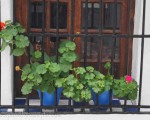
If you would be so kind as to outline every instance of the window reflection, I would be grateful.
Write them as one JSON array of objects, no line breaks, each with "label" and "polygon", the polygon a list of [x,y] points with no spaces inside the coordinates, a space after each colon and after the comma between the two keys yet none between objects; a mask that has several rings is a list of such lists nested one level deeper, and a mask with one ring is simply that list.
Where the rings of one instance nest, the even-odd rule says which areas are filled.
[{"label": "window reflection", "polygon": [[[62,29],[68,28],[67,27],[67,11],[68,7],[67,9],[67,3],[59,3],[58,12],[58,27]],[[50,27],[54,29],[58,28],[57,27],[57,3],[55,2],[51,2],[50,9]]]},{"label": "window reflection", "polygon": [[[121,10],[121,4],[117,4],[115,7],[115,3],[105,3],[104,6],[104,29],[113,29],[115,27],[115,29],[119,29],[120,28],[120,24]],[[115,21],[117,23],[114,23],[114,19]],[[116,26],[114,26],[115,24]]]},{"label": "window reflection", "polygon": [[36,28],[42,28],[42,22],[43,24],[42,17],[42,3],[38,2],[35,2],[31,4],[31,22],[30,20],[31,24],[30,22],[31,27]]},{"label": "window reflection", "polygon": [[98,29],[99,23],[99,17],[98,16],[100,15],[99,11],[100,13],[99,8],[100,10],[99,6],[100,7],[98,3],[88,3],[87,18],[86,17],[86,5],[84,2],[82,5],[82,28],[84,29],[86,25],[86,21],[88,26],[86,26],[90,29]]}]

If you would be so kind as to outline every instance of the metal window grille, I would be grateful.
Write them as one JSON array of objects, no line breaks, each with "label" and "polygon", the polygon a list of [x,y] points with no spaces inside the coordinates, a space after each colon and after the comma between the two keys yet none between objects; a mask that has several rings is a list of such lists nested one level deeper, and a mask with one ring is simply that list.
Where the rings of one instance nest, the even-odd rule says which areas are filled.
[{"label": "metal window grille", "polygon": [[[130,0],[126,0],[128,3],[127,15],[128,21],[127,33],[125,34],[116,34],[117,27],[117,16],[118,0],[114,0],[113,7],[114,7],[112,19],[113,27],[112,25],[113,33],[111,34],[103,34],[102,31],[102,13],[101,15],[102,7],[102,0],[99,0],[97,4],[98,4],[99,8],[98,9],[98,13],[99,15],[97,16],[99,20],[98,27],[99,32],[94,34],[89,34],[88,31],[88,10],[89,12],[88,5],[88,0],[84,0],[85,10],[84,9],[85,14],[83,20],[84,18],[84,22],[83,33],[79,35],[76,35],[74,29],[74,20],[75,4],[75,0],[71,0],[71,17],[70,15],[71,23],[71,32],[69,33],[61,33],[59,32],[61,27],[63,28],[65,26],[61,26],[59,22],[60,15],[59,10],[60,4],[60,0],[56,0],[55,8],[56,10],[56,16],[55,14],[56,19],[54,27],[56,28],[56,32],[47,32],[45,28],[46,24],[46,18],[45,14],[46,8],[46,0],[42,0],[42,2],[35,4],[37,5],[32,5],[32,4],[31,0],[28,0],[28,25],[27,29],[29,38],[41,37],[41,41],[40,41],[42,53],[42,61],[44,61],[44,54],[45,42],[44,42],[47,36],[55,37],[56,45],[55,53],[57,57],[57,62],[58,60],[58,46],[60,41],[59,40],[60,37],[69,37],[72,39],[77,36],[83,39],[84,43],[83,65],[87,67],[87,39],[90,37],[96,37],[100,39],[98,40],[109,37],[109,38],[113,38],[113,42],[112,43],[113,45],[111,53],[111,65],[112,63],[111,73],[113,74],[114,67],[114,63],[113,61],[115,54],[115,52],[116,42],[118,38],[124,38],[127,40],[127,44],[129,44],[131,38],[132,39],[137,38],[141,38],[141,55],[140,70],[139,89],[138,100],[138,104],[134,105],[134,104],[129,105],[127,100],[122,99],[118,99],[118,101],[114,101],[112,97],[110,97],[110,104],[108,105],[101,105],[103,106],[98,105],[98,103],[95,105],[91,105],[85,102],[79,105],[73,105],[71,99],[66,99],[68,100],[67,105],[56,105],[57,95],[55,95],[55,104],[52,108],[52,106],[43,106],[42,103],[42,99],[40,99],[40,105],[30,105],[30,100],[32,99],[28,96],[24,97],[25,104],[23,105],[17,105],[17,99],[15,93],[16,93],[15,80],[15,78],[13,83],[14,87],[13,92],[13,98],[12,105],[1,105],[0,103],[0,113],[8,114],[11,112],[4,112],[3,110],[9,109],[12,113],[16,114],[20,112],[15,112],[19,109],[23,109],[22,113],[31,113],[33,114],[38,112],[40,114],[44,113],[45,114],[80,114],[111,114],[115,113],[122,114],[132,113],[141,114],[149,114],[150,110],[147,112],[142,112],[141,109],[144,108],[150,109],[150,105],[141,105],[142,82],[143,68],[143,60],[144,46],[144,42],[145,38],[150,38],[150,35],[145,35],[145,22],[146,4],[146,0],[143,0],[143,7],[142,28],[142,34],[140,35],[135,35],[131,34],[130,21]],[[35,14],[35,18],[41,17],[40,21],[36,21],[32,20],[32,9],[36,9],[36,7],[40,7],[39,14]],[[41,27],[42,31],[40,32],[32,32],[30,28],[33,26],[31,22],[35,23],[35,27]],[[129,69],[128,68],[129,62],[129,58],[127,57],[126,60],[126,74],[130,73]],[[98,59],[97,66],[100,66],[101,56],[100,50],[98,53]],[[106,108],[108,109],[106,110],[98,109],[101,107]],[[28,56],[28,63],[30,63],[30,56]],[[117,104],[119,100],[123,102],[121,104]],[[91,21],[91,27],[95,27],[94,26]],[[29,46],[28,51],[30,54],[30,48]],[[18,6],[14,6],[14,12],[16,7]],[[128,55],[130,53],[126,52],[126,53],[128,57]],[[1,86],[1,79],[0,81],[0,88]],[[128,51],[129,47],[127,47],[127,51]],[[112,90],[110,96],[112,96]],[[40,96],[43,96],[42,92]],[[45,109],[49,109],[46,112]],[[15,17],[14,20],[15,22]],[[1,95],[0,98],[1,100]]]}]

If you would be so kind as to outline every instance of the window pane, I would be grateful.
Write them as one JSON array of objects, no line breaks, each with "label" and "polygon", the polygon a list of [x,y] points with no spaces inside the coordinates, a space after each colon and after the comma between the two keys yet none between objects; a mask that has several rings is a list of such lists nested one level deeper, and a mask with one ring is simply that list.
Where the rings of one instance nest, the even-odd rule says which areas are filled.
[{"label": "window pane", "polygon": [[30,20],[31,24],[30,22],[31,27],[36,28],[42,28],[42,21],[43,23],[42,18],[42,3],[38,2],[35,2],[31,4],[31,22]]},{"label": "window pane", "polygon": [[113,46],[115,41],[115,47],[114,56],[115,54],[114,58],[115,60],[119,60],[119,54],[120,56],[119,52],[120,46],[119,48],[120,44],[120,40],[118,39],[114,40],[113,38],[107,37],[108,38],[103,38],[102,45],[102,59],[105,60],[111,60]]},{"label": "window pane", "polygon": [[98,29],[99,23],[99,17],[98,17],[100,13],[99,11],[99,7],[100,7],[98,3],[88,3],[88,4],[87,19],[86,16],[86,5],[84,2],[82,5],[82,27],[84,30],[86,23],[86,19],[87,21],[87,27],[90,29]]},{"label": "window pane", "polygon": [[[114,3],[105,3],[104,6],[104,29],[113,29],[115,26],[116,28],[115,29],[119,29],[120,28],[120,24],[121,10],[121,4],[117,4],[117,10],[115,10],[116,8]],[[114,21],[115,19],[116,21],[115,22],[117,23],[114,23]],[[116,26],[113,25],[117,24],[116,25]]]},{"label": "window pane", "polygon": [[[58,12],[58,17],[59,15],[58,22],[58,27],[62,29],[68,28],[67,27],[67,11],[68,7],[67,9],[67,3],[59,3]],[[57,25],[57,3],[56,2],[52,2],[50,6],[50,27],[54,29],[56,29]]]}]

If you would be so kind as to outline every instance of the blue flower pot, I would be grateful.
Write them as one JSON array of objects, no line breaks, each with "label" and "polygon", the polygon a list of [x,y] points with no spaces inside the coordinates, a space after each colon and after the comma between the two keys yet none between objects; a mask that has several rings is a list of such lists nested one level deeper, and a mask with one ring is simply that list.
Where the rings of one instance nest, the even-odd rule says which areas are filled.
[{"label": "blue flower pot", "polygon": [[[55,101],[55,92],[51,93],[45,92],[43,92],[43,100],[42,105],[45,106],[54,106],[55,102],[54,99]],[[57,105],[58,105],[60,98],[63,88],[58,88],[57,91]],[[38,91],[39,98],[41,98],[41,91],[40,90],[36,90]]]},{"label": "blue flower pot", "polygon": [[[96,93],[93,92],[92,90],[92,99],[93,99],[95,105],[98,103],[98,105],[109,105],[110,91],[106,91],[101,94],[98,94],[98,99],[97,99]],[[103,108],[103,110],[108,108]],[[98,101],[97,101],[98,100]]]}]

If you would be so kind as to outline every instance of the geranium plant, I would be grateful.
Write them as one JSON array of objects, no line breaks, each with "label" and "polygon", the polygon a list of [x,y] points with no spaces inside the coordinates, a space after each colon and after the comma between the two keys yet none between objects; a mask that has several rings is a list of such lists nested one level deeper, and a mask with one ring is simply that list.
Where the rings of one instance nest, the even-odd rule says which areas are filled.
[{"label": "geranium plant", "polygon": [[91,100],[92,94],[92,90],[97,93],[102,93],[104,91],[105,85],[104,75],[100,73],[101,72],[95,70],[92,66],[87,66],[86,68],[82,67],[73,68],[72,70],[72,74],[69,74],[68,76],[61,79],[57,79],[55,84],[56,84],[57,87],[63,87],[63,93],[66,97],[71,98],[77,102],[86,101],[87,101]]},{"label": "geranium plant", "polygon": [[115,96],[119,98],[123,98],[131,100],[135,100],[137,97],[138,85],[136,81],[130,76],[125,76],[123,77],[122,77],[118,80],[114,80],[113,88],[113,92]]},{"label": "geranium plant", "polygon": [[25,49],[28,45],[29,47],[29,40],[27,36],[25,34],[24,36],[25,30],[21,25],[21,24],[18,23],[14,24],[10,21],[6,21],[5,23],[1,22],[0,25],[1,23],[0,28],[0,37],[2,40],[2,45],[0,51],[6,50],[4,49],[8,46],[9,46],[11,51],[9,52],[13,55],[16,56],[20,56],[24,54],[25,53]]},{"label": "geranium plant", "polygon": [[[16,71],[22,71],[21,79],[24,83],[21,90],[24,95],[31,93],[33,89],[38,90],[42,92],[46,91],[50,93],[56,91],[54,90],[60,87],[63,87],[63,94],[67,97],[72,99],[78,102],[91,100],[92,95],[92,91],[99,94],[112,89],[115,96],[132,100],[135,100],[137,96],[138,86],[136,81],[130,76],[121,77],[119,80],[114,80],[114,76],[109,73],[111,66],[109,62],[105,64],[104,68],[107,69],[107,74],[105,75],[96,70],[91,66],[83,67],[77,67],[75,68],[71,65],[79,58],[75,51],[77,45],[73,41],[67,40],[61,42],[59,46],[59,56],[50,56],[37,50],[31,49],[30,53],[30,63],[26,64],[22,69],[18,66],[16,66]],[[5,23],[0,22],[0,37],[2,40],[2,44],[0,52],[4,50],[9,46],[11,51],[10,50],[11,55],[18,56],[25,54],[27,55],[26,48],[29,46],[30,42],[28,38],[25,34],[25,29],[18,23],[14,24],[10,21],[6,21]],[[42,59],[44,55],[44,60]]]},{"label": "geranium plant", "polygon": [[23,94],[27,94],[31,93],[33,89],[38,90],[39,90],[42,92],[46,92],[50,93],[54,92],[56,87],[55,85],[55,81],[62,78],[66,75],[70,73],[69,72],[72,68],[72,62],[76,61],[78,57],[76,53],[74,51],[76,46],[74,42],[67,40],[60,43],[59,51],[60,55],[58,57],[58,64],[56,61],[56,56],[49,57],[45,52],[44,63],[41,63],[42,55],[41,51],[35,51],[31,53],[31,62],[30,64],[26,64],[22,69],[22,71],[21,80],[24,81],[24,84],[21,91],[22,91]]}]

